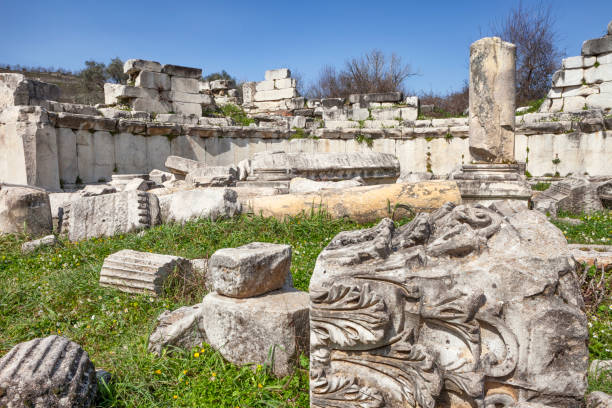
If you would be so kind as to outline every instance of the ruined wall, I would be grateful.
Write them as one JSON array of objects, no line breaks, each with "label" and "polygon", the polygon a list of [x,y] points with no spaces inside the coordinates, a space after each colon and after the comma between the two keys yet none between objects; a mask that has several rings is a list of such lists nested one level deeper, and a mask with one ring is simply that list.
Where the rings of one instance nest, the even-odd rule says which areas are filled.
[{"label": "ruined wall", "polygon": [[[437,175],[446,175],[470,160],[469,151],[467,118],[436,119],[407,122],[401,127],[379,129],[371,128],[318,128],[305,133],[288,128],[255,126],[250,127],[230,126],[227,118],[202,118],[192,123],[171,123],[142,118],[142,112],[113,111],[118,117],[93,116],[66,112],[52,112],[40,107],[21,107],[6,108],[0,116],[0,171],[0,182],[25,183],[56,189],[62,184],[110,180],[112,174],[147,173],[154,169],[165,170],[164,162],[170,154],[201,161],[209,165],[224,165],[235,164],[261,151],[312,152],[346,152],[372,150],[397,155],[403,172],[431,172]],[[612,175],[612,119],[605,119],[599,110],[566,114],[530,114],[517,118],[516,157],[518,161],[527,161],[527,170],[534,176],[549,174]],[[52,104],[59,109],[66,105]]]},{"label": "ruined wall", "polygon": [[609,112],[612,108],[612,25],[608,25],[608,34],[600,38],[584,41],[582,48],[581,55],[564,59],[562,63],[562,69],[553,74],[552,87],[539,112],[565,112],[596,108]]}]

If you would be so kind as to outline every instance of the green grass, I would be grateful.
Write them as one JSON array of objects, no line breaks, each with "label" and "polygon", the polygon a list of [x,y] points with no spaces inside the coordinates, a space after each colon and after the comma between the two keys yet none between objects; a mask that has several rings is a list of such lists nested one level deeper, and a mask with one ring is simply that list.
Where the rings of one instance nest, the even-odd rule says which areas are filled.
[{"label": "green grass", "polygon": [[[58,333],[74,340],[85,348],[97,367],[112,372],[114,379],[110,387],[102,387],[98,407],[308,407],[308,359],[303,356],[294,376],[278,379],[271,375],[267,367],[237,367],[225,361],[220,354],[206,346],[188,351],[168,350],[160,358],[147,352],[147,340],[159,313],[199,302],[206,292],[201,284],[193,291],[184,292],[181,287],[168,287],[163,297],[153,298],[143,295],[130,295],[98,285],[99,273],[104,257],[124,248],[195,258],[206,258],[219,248],[233,247],[256,241],[291,244],[293,250],[292,271],[295,287],[306,291],[317,256],[339,231],[369,227],[344,220],[333,220],[322,213],[279,220],[246,215],[229,220],[191,222],[183,226],[171,225],[158,226],[139,234],[129,234],[74,243],[62,239],[57,247],[41,249],[29,255],[21,255],[20,246],[28,237],[0,236],[0,357],[17,343],[53,333]],[[557,223],[570,242],[612,244],[612,214],[599,213],[591,216],[580,216],[586,222],[578,227]],[[591,333],[590,350],[592,358],[612,358],[610,325],[612,319],[609,298],[601,306],[588,313]],[[590,380],[590,389],[608,391],[612,388],[608,377]]]},{"label": "green grass", "polygon": [[21,255],[19,247],[26,237],[0,236],[0,356],[17,343],[52,333],[62,334],[82,345],[87,351],[97,367],[105,369],[115,376],[113,387],[99,406],[135,407],[186,406],[245,407],[308,406],[307,359],[292,378],[276,379],[264,368],[254,373],[249,367],[238,368],[224,361],[220,355],[205,345],[197,359],[193,353],[175,350],[159,358],[148,353],[146,349],[148,336],[155,325],[156,318],[162,311],[200,302],[205,292],[202,287],[184,297],[176,289],[157,299],[141,295],[130,295],[98,286],[99,272],[104,258],[110,254],[124,248],[196,258],[208,257],[219,248],[239,246],[254,241],[285,243],[293,247],[292,275],[297,289],[306,290],[318,254],[339,231],[361,227],[354,223],[316,215],[309,217],[298,217],[282,222],[267,218],[245,216],[216,222],[200,221],[181,226],[173,225],[160,226],[146,231],[142,235],[130,234],[75,243],[62,240],[55,248],[46,248],[29,255]]},{"label": "green grass", "polygon": [[[612,359],[612,272],[605,272],[602,277],[601,269],[597,270],[593,267],[584,269],[584,282],[581,289],[586,304],[589,329],[589,347],[590,359],[598,359],[603,360]],[[612,245],[612,210],[588,215],[577,215],[565,212],[559,212],[558,217],[577,218],[583,220],[583,224],[575,226],[558,221],[552,222],[559,227],[566,237],[569,243]],[[605,373],[597,378],[589,377],[589,391],[597,390],[612,393],[612,373]]]},{"label": "green grass", "polygon": [[529,104],[528,103],[529,109],[519,113],[516,113],[516,116],[522,116],[529,113],[533,113],[538,112],[542,104],[545,100],[547,98],[540,98],[542,99],[535,100],[531,102]]},{"label": "green grass", "polygon": [[548,189],[551,185],[551,183],[547,182],[537,182],[536,184],[532,185],[531,184],[531,189],[535,191],[544,191]]}]

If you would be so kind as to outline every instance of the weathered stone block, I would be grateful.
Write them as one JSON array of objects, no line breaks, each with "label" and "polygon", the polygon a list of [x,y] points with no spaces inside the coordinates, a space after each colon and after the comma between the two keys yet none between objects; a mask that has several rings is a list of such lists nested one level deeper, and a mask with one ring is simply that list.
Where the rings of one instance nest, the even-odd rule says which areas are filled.
[{"label": "weathered stone block", "polygon": [[564,98],[580,96],[585,97],[590,95],[599,93],[600,90],[595,86],[588,86],[583,85],[579,86],[567,87],[563,89],[562,97]]},{"label": "weathered stone block", "polygon": [[596,62],[603,65],[604,64],[612,64],[612,52],[609,53],[600,55],[599,55],[596,57],[589,57],[592,58],[596,58]]},{"label": "weathered stone block", "polygon": [[18,344],[0,359],[0,405],[7,407],[29,407],[36,408],[59,407],[79,407],[88,408],[94,406],[97,392],[97,382],[95,368],[88,355],[79,345],[63,337],[53,335],[45,338],[39,338]]},{"label": "weathered stone block", "polygon": [[402,120],[405,121],[413,121],[417,120],[418,114],[418,109],[416,108],[412,108],[408,107],[410,108],[400,108],[400,115]]},{"label": "weathered stone block", "polygon": [[583,56],[574,56],[576,57],[572,57],[564,58],[562,61],[562,69],[566,69],[564,70],[570,69],[583,68]]},{"label": "weathered stone block", "polygon": [[587,84],[591,84],[600,83],[606,81],[610,81],[612,78],[612,64],[601,64],[601,65],[584,70],[584,77]]},{"label": "weathered stone block", "polygon": [[[588,330],[578,283],[573,272],[575,266],[562,233],[541,214],[526,209],[504,216],[484,207],[448,204],[432,214],[418,214],[410,224],[397,228],[391,220],[385,219],[372,229],[344,232],[336,236],[319,256],[310,283],[311,355],[311,407],[322,407],[360,395],[360,403],[383,403],[387,406],[444,406],[452,399],[454,406],[491,405],[529,402],[557,406],[579,406],[586,388],[587,340]],[[560,291],[552,294],[545,289],[550,283]]]},{"label": "weathered stone block", "polygon": [[220,80],[215,80],[210,82],[210,89],[216,91],[223,90],[227,90],[231,88],[231,81],[227,80],[219,79]]},{"label": "weathered stone block", "polygon": [[586,105],[590,108],[608,109],[612,109],[612,93],[602,93],[598,94],[591,95],[586,98]]},{"label": "weathered stone block", "polygon": [[59,172],[60,184],[67,183],[71,184],[75,182],[78,175],[77,148],[76,135],[72,129],[64,128],[59,128],[57,131],[58,168]]},{"label": "weathered stone block", "polygon": [[264,80],[266,81],[257,82],[255,86],[255,88],[257,92],[262,91],[267,91],[274,90],[275,88],[274,84],[274,80]]},{"label": "weathered stone block", "polygon": [[154,89],[160,91],[171,90],[171,81],[169,76],[165,73],[154,72],[146,71],[141,71],[138,75],[135,80],[135,86],[138,87]]},{"label": "weathered stone block", "polygon": [[202,305],[202,320],[207,341],[212,347],[216,349],[230,362],[238,365],[253,364],[269,364],[275,376],[285,376],[293,372],[300,354],[307,350],[309,341],[308,328],[308,293],[291,290],[281,290],[254,298],[238,299],[226,297],[211,292],[204,299]]},{"label": "weathered stone block", "polygon": [[140,87],[109,83],[105,83],[104,88],[105,104],[112,105],[119,103],[130,102],[125,100],[136,98],[149,98],[154,99],[159,98],[159,92],[155,89],[144,88]]},{"label": "weathered stone block", "polygon": [[183,177],[189,173],[193,172],[199,168],[204,168],[206,167],[205,163],[199,162],[195,160],[187,159],[182,157],[176,156],[168,156],[165,163],[165,167],[169,169],[172,173]]},{"label": "weathered stone block", "polygon": [[552,79],[552,83],[554,87],[562,87],[575,86],[582,85],[585,78],[585,70],[581,68],[577,69],[570,69],[562,70],[555,72]]},{"label": "weathered stone block", "polygon": [[586,400],[586,408],[610,408],[612,405],[612,396],[606,393],[599,391],[595,391],[597,392],[592,392],[587,395]]},{"label": "weathered stone block", "polygon": [[235,183],[237,176],[237,170],[235,166],[199,166],[187,174],[185,181],[188,183],[198,187],[218,187],[229,186]]},{"label": "weathered stone block", "polygon": [[174,110],[171,103],[163,100],[158,99],[144,98],[136,98],[131,101],[131,105],[134,110],[142,111],[152,113],[168,113]]},{"label": "weathered stone block", "polygon": [[582,96],[573,96],[571,97],[565,97],[564,99],[564,103],[563,108],[564,112],[570,112],[583,110],[586,104],[586,98]]},{"label": "weathered stone block", "polygon": [[209,219],[214,220],[225,217],[231,217],[241,212],[241,204],[238,202],[236,192],[226,188],[210,188],[201,190],[181,191],[165,196],[160,197],[161,215],[163,222],[184,223],[188,221],[200,219]]},{"label": "weathered stone block", "polygon": [[[195,93],[177,92],[179,91],[165,91],[161,93],[162,98],[170,101],[177,102],[183,102],[187,103],[205,105],[209,105],[213,103],[213,99],[210,95]],[[160,121],[164,121],[169,122],[168,120],[164,120],[160,119]],[[200,112],[199,117],[201,114],[201,108]]]},{"label": "weathered stone block", "polygon": [[55,85],[46,83],[39,81],[28,79],[22,74],[12,73],[0,73],[0,109],[11,106],[24,105],[39,105],[44,104],[44,100],[57,101],[60,95],[59,87]]},{"label": "weathered stone block", "polygon": [[612,35],[608,35],[603,37],[595,39],[585,41],[582,46],[582,55],[585,56],[597,55],[612,52]]},{"label": "weathered stone block", "polygon": [[168,346],[178,347],[189,350],[194,347],[198,347],[203,343],[207,341],[201,322],[202,314],[202,308],[201,303],[193,306],[185,306],[171,312],[167,310],[158,316],[157,320],[157,324],[150,336],[148,342],[148,351],[161,356],[162,349]]},{"label": "weathered stone block", "polygon": [[162,73],[174,76],[188,78],[200,79],[202,75],[202,69],[182,66],[176,65],[167,64],[162,66]]},{"label": "weathered stone block", "polygon": [[289,69],[285,68],[280,68],[282,69],[268,70],[265,73],[265,80],[268,81],[283,79],[288,78],[292,75]]},{"label": "weathered stone block", "polygon": [[40,238],[36,240],[25,242],[21,245],[21,252],[25,254],[30,253],[41,247],[53,246],[57,243],[57,239],[55,235],[47,235],[47,236]]},{"label": "weathered stone block", "polygon": [[161,64],[155,61],[150,61],[139,59],[128,59],[124,64],[124,73],[125,73],[131,76],[135,75],[142,71],[161,72],[162,67]]},{"label": "weathered stone block", "polygon": [[257,91],[254,98],[255,102],[262,101],[272,101],[293,98],[299,96],[295,88],[289,88],[287,89],[283,89],[264,91]]},{"label": "weathered stone block", "polygon": [[171,77],[171,87],[172,91],[179,92],[198,94],[200,90],[200,82],[197,78],[193,78]]},{"label": "weathered stone block", "polygon": [[176,102],[172,102],[172,111],[173,111],[179,114],[186,115],[194,115],[198,117],[202,116],[202,106],[198,103],[192,103],[180,102],[174,101]]},{"label": "weathered stone block", "polygon": [[123,292],[132,293],[143,293],[155,296],[161,295],[166,279],[175,271],[186,278],[190,271],[190,262],[184,258],[175,256],[149,253],[124,249],[105,258],[100,274],[100,285],[115,288]]},{"label": "weathered stone block", "polygon": [[26,233],[34,237],[38,237],[50,234],[53,227],[49,197],[46,191],[34,187],[26,186],[10,185],[0,184],[0,234],[7,233],[15,234]]},{"label": "weathered stone block", "polygon": [[279,89],[296,88],[297,86],[297,80],[293,78],[283,78],[285,79],[280,79],[274,80],[274,87],[275,89]]},{"label": "weathered stone block", "polygon": [[112,236],[119,233],[127,233],[160,224],[160,211],[158,199],[155,195],[139,191],[124,192],[77,199],[71,202],[65,222],[70,241],[79,241],[91,238],[105,236]]},{"label": "weathered stone block", "polygon": [[402,97],[401,92],[389,92],[385,93],[359,94],[353,94],[349,96],[349,102],[352,104],[359,103],[363,107],[367,107],[369,103],[395,102],[401,101]]},{"label": "weathered stone block", "polygon": [[299,177],[291,179],[289,190],[289,194],[300,194],[318,192],[322,190],[341,190],[347,188],[360,186],[364,185],[364,181],[359,177],[353,178],[355,179],[336,181],[317,181]]},{"label": "weathered stone block", "polygon": [[208,265],[209,274],[212,290],[221,295],[236,298],[245,298],[258,296],[281,288],[290,274],[291,258],[291,247],[287,245],[256,242],[234,248],[226,248],[216,251],[210,258]]}]

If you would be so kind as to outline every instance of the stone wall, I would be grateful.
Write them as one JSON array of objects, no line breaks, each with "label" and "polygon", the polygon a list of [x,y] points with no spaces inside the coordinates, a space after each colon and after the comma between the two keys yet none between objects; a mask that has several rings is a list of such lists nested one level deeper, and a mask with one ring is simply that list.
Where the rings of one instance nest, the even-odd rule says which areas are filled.
[{"label": "stone wall", "polygon": [[[228,118],[185,118],[179,115],[166,115],[181,122],[158,122],[146,113],[100,109],[109,117],[87,115],[69,112],[65,109],[79,110],[74,106],[51,104],[50,109],[64,110],[57,112],[34,106],[21,106],[4,109],[0,114],[0,181],[35,185],[52,189],[77,182],[91,183],[110,179],[112,174],[147,173],[154,169],[166,170],[164,164],[167,157],[173,155],[201,161],[208,165],[235,165],[261,151],[312,152],[349,152],[370,150],[395,154],[399,159],[403,172],[429,172],[441,176],[452,173],[459,165],[470,162],[467,118],[420,120],[402,122],[402,126],[385,128],[317,128],[307,131],[292,129],[290,121],[272,128],[265,122],[248,127],[232,126]],[[612,118],[605,118],[599,110],[575,112],[574,114],[530,114],[517,118],[516,157],[518,161],[526,161],[527,170],[534,176],[549,174],[612,175]]]},{"label": "stone wall", "polygon": [[243,108],[250,114],[264,113],[282,111],[292,111],[304,108],[305,99],[298,94],[297,87],[297,80],[291,77],[291,73],[289,69],[285,68],[270,70],[265,71],[265,80],[260,82],[247,82],[242,85],[243,95]]},{"label": "stone wall", "polygon": [[596,108],[609,112],[612,108],[612,25],[608,25],[608,34],[600,38],[589,40],[583,43],[581,55],[564,59],[562,65],[562,69],[553,74],[552,87],[540,109],[541,112],[565,112]]}]

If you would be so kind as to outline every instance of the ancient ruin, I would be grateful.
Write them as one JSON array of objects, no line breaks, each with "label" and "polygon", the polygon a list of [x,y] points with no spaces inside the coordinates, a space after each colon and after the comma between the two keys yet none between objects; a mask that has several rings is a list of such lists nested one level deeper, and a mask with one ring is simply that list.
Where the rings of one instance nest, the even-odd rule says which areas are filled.
[{"label": "ancient ruin", "polygon": [[576,407],[585,392],[588,355],[585,341],[588,335],[582,299],[573,273],[574,263],[562,234],[539,213],[525,209],[507,215],[479,206],[449,204],[430,214],[420,214],[411,223],[397,229],[388,218],[369,230],[341,232],[319,256],[310,284],[311,376],[311,407],[345,406],[410,407],[510,406],[518,402],[534,402],[557,407]]}]

